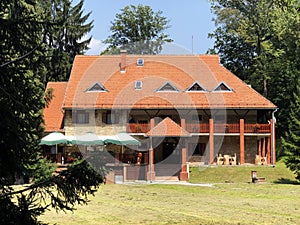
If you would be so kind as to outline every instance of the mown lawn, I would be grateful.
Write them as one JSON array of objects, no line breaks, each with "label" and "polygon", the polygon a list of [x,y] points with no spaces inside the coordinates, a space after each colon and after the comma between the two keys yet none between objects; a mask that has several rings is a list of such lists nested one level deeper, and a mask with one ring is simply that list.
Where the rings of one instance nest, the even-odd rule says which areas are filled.
[{"label": "mown lawn", "polygon": [[[105,185],[101,186],[95,196],[90,198],[91,200],[88,205],[78,206],[76,211],[66,214],[62,212],[56,214],[56,211],[50,211],[45,215],[39,218],[45,222],[70,225],[85,224],[85,225],[108,224],[248,224],[300,224],[300,186],[294,181],[293,174],[279,164],[277,168],[265,167],[204,168],[191,168],[191,182],[210,182],[214,183],[212,187],[204,187],[162,184],[126,185]],[[251,184],[251,169],[256,169],[259,176],[265,176],[268,181],[263,184]],[[281,181],[277,183],[273,183],[273,181]]]}]

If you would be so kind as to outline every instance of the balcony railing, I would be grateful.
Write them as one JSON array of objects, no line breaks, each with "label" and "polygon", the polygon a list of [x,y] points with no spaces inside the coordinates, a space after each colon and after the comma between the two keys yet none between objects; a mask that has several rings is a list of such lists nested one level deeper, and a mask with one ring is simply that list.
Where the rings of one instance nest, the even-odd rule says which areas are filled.
[{"label": "balcony railing", "polygon": [[[271,133],[271,128],[270,124],[245,124],[244,127],[244,133]],[[237,124],[214,124],[214,133],[240,133],[240,124],[236,123]],[[129,123],[131,124],[127,124],[126,132],[130,133],[147,133],[150,129],[150,124],[143,124]],[[202,123],[200,124],[186,124],[186,130],[191,133],[209,133],[209,124],[206,124]]]},{"label": "balcony railing", "polygon": [[131,123],[127,124],[126,132],[127,131],[129,133],[147,133],[150,129],[150,124],[140,124],[134,123]]}]

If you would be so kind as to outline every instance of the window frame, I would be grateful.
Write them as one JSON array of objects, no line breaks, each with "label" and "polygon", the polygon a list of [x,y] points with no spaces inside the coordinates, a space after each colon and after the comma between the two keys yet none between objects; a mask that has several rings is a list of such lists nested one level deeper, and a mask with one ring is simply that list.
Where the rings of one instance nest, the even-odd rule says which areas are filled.
[{"label": "window frame", "polygon": [[[77,124],[89,124],[89,117],[90,113],[88,111],[80,110],[76,111],[78,110],[74,111],[73,110],[72,117],[72,123]],[[80,116],[83,116],[81,119]]]}]

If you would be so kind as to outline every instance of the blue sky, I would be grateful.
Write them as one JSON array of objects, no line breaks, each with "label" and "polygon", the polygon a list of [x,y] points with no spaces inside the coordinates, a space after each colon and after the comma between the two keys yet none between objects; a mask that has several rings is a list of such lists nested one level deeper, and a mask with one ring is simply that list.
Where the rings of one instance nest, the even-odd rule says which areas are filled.
[{"label": "blue sky", "polygon": [[[209,32],[212,32],[215,28],[212,20],[213,16],[210,9],[210,3],[206,0],[189,0],[185,1],[179,0],[85,0],[84,9],[84,13],[92,12],[90,19],[94,21],[94,27],[90,33],[93,37],[90,47],[91,49],[85,54],[99,54],[104,47],[101,41],[107,38],[110,34],[111,21],[115,20],[115,15],[120,12],[121,9],[128,5],[136,5],[140,4],[145,5],[149,5],[155,12],[161,10],[166,18],[170,20],[169,24],[172,27],[165,31],[167,32],[174,41],[171,47],[167,48],[164,53],[185,54],[193,53],[196,54],[205,54],[208,48],[213,47],[213,41],[207,37]],[[74,0],[74,4],[79,1]]]}]

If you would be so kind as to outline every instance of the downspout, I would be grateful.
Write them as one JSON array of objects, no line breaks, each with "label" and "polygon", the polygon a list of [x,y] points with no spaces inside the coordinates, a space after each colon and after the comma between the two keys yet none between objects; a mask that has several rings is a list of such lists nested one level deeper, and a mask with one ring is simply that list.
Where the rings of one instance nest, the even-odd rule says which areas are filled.
[{"label": "downspout", "polygon": [[272,154],[272,166],[275,167],[275,159],[274,161],[275,155],[275,138],[276,140],[275,135],[275,125],[276,121],[275,114],[278,110],[278,108],[276,108],[272,113],[272,132],[271,130],[272,134],[272,144],[271,148]]},{"label": "downspout", "polygon": [[150,153],[149,159],[150,163],[149,161],[150,167],[150,183],[152,183],[152,160],[153,162],[152,154],[153,148],[152,150],[153,147],[152,142],[152,138],[150,135],[150,151],[152,151],[148,153]]}]

